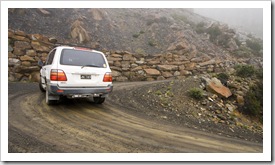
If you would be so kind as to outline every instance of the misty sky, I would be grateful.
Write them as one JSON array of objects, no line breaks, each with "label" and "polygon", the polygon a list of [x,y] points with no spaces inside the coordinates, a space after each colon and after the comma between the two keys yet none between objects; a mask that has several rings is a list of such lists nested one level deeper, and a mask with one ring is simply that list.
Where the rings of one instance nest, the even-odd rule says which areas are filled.
[{"label": "misty sky", "polygon": [[199,14],[216,20],[222,22],[226,23],[234,27],[238,27],[242,29],[242,30],[255,35],[258,37],[262,38],[263,28],[263,9],[261,8],[257,9],[257,8],[211,8],[205,9],[201,8],[198,8],[194,9],[194,12]]}]

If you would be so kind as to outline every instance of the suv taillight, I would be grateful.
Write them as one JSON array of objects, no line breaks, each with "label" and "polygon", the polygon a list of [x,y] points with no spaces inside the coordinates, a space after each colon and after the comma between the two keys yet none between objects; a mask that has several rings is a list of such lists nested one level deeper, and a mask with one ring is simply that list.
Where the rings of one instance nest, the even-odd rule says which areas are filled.
[{"label": "suv taillight", "polygon": [[57,69],[52,69],[51,72],[50,76],[50,80],[55,81],[67,81],[67,79],[66,75],[63,70]]},{"label": "suv taillight", "polygon": [[111,73],[107,72],[108,73],[105,73],[103,80],[103,82],[112,82],[112,77]]}]

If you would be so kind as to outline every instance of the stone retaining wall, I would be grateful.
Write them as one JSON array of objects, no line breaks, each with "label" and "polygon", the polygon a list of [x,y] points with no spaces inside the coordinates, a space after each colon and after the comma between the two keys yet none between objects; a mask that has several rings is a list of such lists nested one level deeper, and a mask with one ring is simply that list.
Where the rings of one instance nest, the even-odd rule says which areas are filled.
[{"label": "stone retaining wall", "polygon": [[[191,57],[188,56],[169,53],[150,55],[135,54],[125,51],[103,51],[106,55],[110,66],[112,70],[113,80],[116,81],[146,81],[183,78],[190,75],[213,72],[220,72],[235,65],[235,63],[215,58],[210,58],[209,56]],[[8,36],[9,44],[8,53],[9,81],[39,81],[39,68],[37,65],[39,59],[45,61],[48,53],[53,47],[53,43],[57,40],[38,34],[27,34],[21,31],[9,30]]]}]

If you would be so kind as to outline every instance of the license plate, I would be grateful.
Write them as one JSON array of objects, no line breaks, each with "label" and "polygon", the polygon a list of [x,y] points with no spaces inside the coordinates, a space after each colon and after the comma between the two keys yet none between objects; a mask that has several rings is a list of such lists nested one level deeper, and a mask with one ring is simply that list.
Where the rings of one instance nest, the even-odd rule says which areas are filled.
[{"label": "license plate", "polygon": [[91,75],[80,75],[80,78],[83,79],[91,79]]}]

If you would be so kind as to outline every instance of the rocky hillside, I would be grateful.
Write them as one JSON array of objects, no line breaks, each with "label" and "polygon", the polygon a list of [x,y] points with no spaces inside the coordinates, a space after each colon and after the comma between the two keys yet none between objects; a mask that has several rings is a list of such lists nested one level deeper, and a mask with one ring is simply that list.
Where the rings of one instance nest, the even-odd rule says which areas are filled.
[{"label": "rocky hillside", "polygon": [[207,56],[211,57],[227,58],[233,55],[242,56],[259,55],[257,51],[256,53],[245,49],[240,49],[247,39],[256,40],[251,36],[245,36],[228,27],[219,23],[193,13],[191,9],[98,9],[39,9],[9,9],[9,29],[20,30],[30,34],[42,34],[51,37],[57,38],[58,42],[65,43],[70,43],[83,44],[99,50],[117,50],[128,51],[134,53],[149,55],[170,52],[180,55],[189,56]]},{"label": "rocky hillside", "polygon": [[146,80],[163,79],[174,77],[210,72],[222,72],[228,70],[236,65],[240,63],[251,64],[257,67],[262,67],[262,41],[252,36],[247,36],[235,31],[227,26],[193,13],[191,9],[42,9],[9,9],[9,60],[10,72],[9,76],[11,80],[21,80],[24,75],[27,76],[32,73],[24,72],[13,66],[27,67],[27,70],[36,63],[38,59],[44,60],[48,52],[52,47],[48,45],[41,45],[41,42],[56,41],[60,43],[68,43],[72,44],[85,45],[95,49],[101,50],[110,55],[108,59],[111,67],[114,73],[114,79],[123,81],[128,80]]}]

